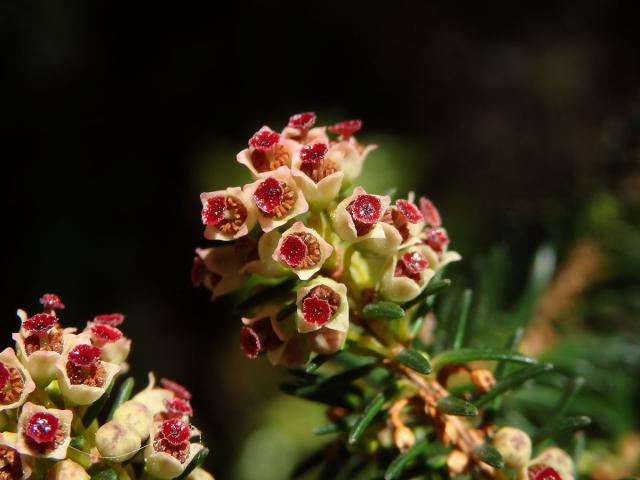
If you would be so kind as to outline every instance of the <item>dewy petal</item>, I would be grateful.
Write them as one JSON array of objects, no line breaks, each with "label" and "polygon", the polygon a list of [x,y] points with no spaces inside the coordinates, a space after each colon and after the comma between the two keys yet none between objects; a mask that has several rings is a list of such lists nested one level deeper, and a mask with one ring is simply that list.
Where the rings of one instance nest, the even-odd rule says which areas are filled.
[{"label": "dewy petal", "polygon": [[[217,240],[230,241],[244,236],[248,234],[256,223],[255,214],[252,202],[246,196],[240,187],[230,187],[225,190],[201,193],[200,197],[203,207],[203,222],[206,212],[208,217],[213,217],[205,225],[204,237],[210,240]],[[216,199],[223,199],[223,209],[215,208],[213,212],[209,206],[210,202]],[[238,205],[235,209],[229,208],[229,202],[238,203]]]},{"label": "dewy petal", "polygon": [[[349,327],[349,305],[347,295],[347,287],[343,284],[337,282],[329,278],[321,277],[316,277],[304,286],[298,289],[296,303],[297,307],[296,316],[296,322],[298,331],[302,333],[314,331],[322,327],[339,331],[346,332]],[[340,296],[340,303],[336,311],[328,322],[321,325],[316,325],[308,323],[305,319],[303,305],[304,300],[314,288],[320,285],[324,285]]]},{"label": "dewy petal", "polygon": [[[355,225],[354,220],[348,210],[349,206],[356,201],[359,196],[368,195],[361,187],[355,187],[353,194],[343,200],[336,208],[332,215],[332,223],[335,231],[343,240],[351,242],[361,242],[367,239],[372,238],[385,239],[385,234],[380,221],[374,223],[370,231],[363,235],[359,235]],[[379,199],[381,209],[383,213],[388,207],[391,199],[387,196],[370,195]]]},{"label": "dewy petal", "polygon": [[[20,374],[22,378],[22,390],[17,398],[12,402],[5,405],[0,404],[0,412],[19,407],[25,402],[27,398],[36,388],[35,384],[26,368],[21,364],[12,348],[8,347],[0,353],[0,361],[6,368],[11,375],[11,369],[17,370]],[[10,382],[11,378],[6,379]]]},{"label": "dewy petal", "polygon": [[[23,407],[18,420],[17,441],[16,448],[20,453],[40,458],[44,458],[60,460],[64,459],[67,454],[67,450],[71,440],[71,426],[73,415],[71,410],[48,409],[42,406],[27,402]],[[26,425],[29,420],[35,414],[46,414],[53,415],[58,421],[58,429],[60,435],[55,436],[54,444],[45,453],[41,453],[35,450],[29,445],[25,431]]]},{"label": "dewy petal", "polygon": [[[325,241],[323,237],[314,230],[306,227],[303,222],[297,222],[283,233],[277,245],[272,253],[272,259],[277,262],[285,268],[291,270],[302,280],[307,280],[320,270],[325,261],[330,257],[333,251],[333,247],[329,243]],[[316,264],[307,268],[298,268],[287,263],[282,257],[282,251],[283,243],[291,236],[297,235],[309,235],[313,237],[317,243],[318,252],[313,252],[318,256]]]}]

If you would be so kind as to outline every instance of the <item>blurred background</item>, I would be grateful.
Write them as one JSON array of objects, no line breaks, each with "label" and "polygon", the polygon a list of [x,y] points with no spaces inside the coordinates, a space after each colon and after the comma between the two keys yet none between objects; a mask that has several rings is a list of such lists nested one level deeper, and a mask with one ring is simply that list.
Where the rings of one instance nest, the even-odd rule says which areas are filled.
[{"label": "blurred background", "polygon": [[[455,247],[466,259],[450,271],[463,284],[491,289],[492,308],[505,314],[491,317],[482,342],[504,337],[512,300],[525,284],[533,254],[542,243],[554,247],[559,271],[540,302],[524,348],[582,373],[587,381],[575,413],[593,415],[591,454],[593,479],[632,474],[638,467],[640,339],[640,34],[632,2],[588,1],[548,2],[452,2],[437,6],[418,1],[372,2],[88,2],[61,0],[47,2],[7,1],[0,3],[2,174],[3,238],[0,307],[3,345],[19,324],[14,312],[19,306],[32,313],[42,292],[57,292],[65,302],[64,324],[80,326],[95,314],[117,311],[127,314],[126,331],[134,340],[131,362],[140,388],[149,369],[187,385],[194,392],[195,422],[203,429],[212,450],[207,466],[221,479],[285,479],[296,460],[320,442],[309,431],[324,418],[316,406],[281,395],[276,387],[285,374],[261,361],[245,360],[238,347],[238,322],[226,297],[212,304],[206,291],[191,288],[189,276],[194,247],[208,244],[201,236],[199,192],[249,182],[249,175],[234,157],[263,123],[280,130],[292,113],[315,110],[321,124],[352,118],[364,119],[363,141],[381,145],[370,157],[363,185],[381,192],[393,186],[426,194],[438,204]],[[535,416],[536,398],[520,399]],[[487,304],[476,305],[477,315],[487,317]],[[487,287],[487,279],[498,271],[501,277]]]}]

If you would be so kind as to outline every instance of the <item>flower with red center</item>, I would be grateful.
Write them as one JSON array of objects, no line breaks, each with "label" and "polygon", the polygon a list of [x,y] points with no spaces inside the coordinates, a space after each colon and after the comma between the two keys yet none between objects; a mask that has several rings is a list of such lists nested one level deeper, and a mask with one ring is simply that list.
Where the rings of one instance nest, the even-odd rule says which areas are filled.
[{"label": "flower with red center", "polygon": [[421,211],[423,215],[426,222],[431,226],[436,228],[441,226],[441,218],[439,212],[435,206],[430,200],[425,197],[421,197],[419,201]]},{"label": "flower with red center", "polygon": [[298,290],[296,304],[297,308],[296,317],[296,324],[299,332],[306,333],[320,329],[321,327],[343,332],[347,332],[349,325],[349,305],[346,286],[331,279],[322,277],[316,277]]},{"label": "flower with red center", "polygon": [[334,248],[320,235],[314,230],[306,227],[302,222],[297,222],[283,233],[272,255],[272,259],[278,262],[287,269],[293,270],[301,280],[306,280],[318,272],[324,263],[330,256]]},{"label": "flower with red center", "polygon": [[281,243],[278,254],[280,259],[289,266],[294,267],[300,267],[307,256],[308,252],[307,246],[300,236],[292,235],[288,235]]},{"label": "flower with red center", "polygon": [[266,152],[271,151],[277,144],[280,139],[280,135],[276,132],[261,129],[252,136],[248,143],[252,147],[259,151]]},{"label": "flower with red center", "polygon": [[391,199],[387,196],[382,196],[367,194],[361,187],[357,187],[354,191],[352,195],[346,198],[337,206],[332,218],[334,229],[343,240],[352,242],[364,240],[370,238],[385,238],[384,232],[379,223],[388,207]]},{"label": "flower with red center", "polygon": [[45,334],[52,328],[53,328],[57,321],[57,317],[56,316],[44,313],[40,313],[42,314],[37,314],[29,318],[22,323],[22,327],[28,332],[35,334],[41,335]]},{"label": "flower with red center", "polygon": [[164,378],[159,381],[162,387],[173,392],[175,396],[181,399],[186,400],[191,400],[192,396],[190,392],[185,387],[174,381]]},{"label": "flower with red center", "polygon": [[57,417],[49,413],[43,412],[37,412],[30,417],[27,421],[24,428],[24,433],[29,439],[38,444],[49,443],[54,442],[59,426],[59,421]]},{"label": "flower with red center", "polygon": [[190,429],[188,424],[178,419],[170,419],[163,422],[160,429],[160,433],[161,437],[172,445],[176,446],[181,445],[189,440],[190,434]]},{"label": "flower with red center", "polygon": [[201,214],[203,225],[217,225],[225,219],[226,199],[224,196],[215,196],[207,199]]},{"label": "flower with red center", "polygon": [[304,194],[306,199],[315,210],[321,210],[329,203],[338,197],[344,175],[342,171],[342,162],[343,154],[339,149],[329,146],[329,142],[320,139],[305,145],[300,149],[299,154],[294,157],[291,167],[291,173],[297,184]]},{"label": "flower with red center", "polygon": [[275,364],[274,359],[274,354],[277,358],[277,351],[293,331],[289,332],[287,326],[289,324],[282,319],[278,320],[279,306],[269,305],[258,309],[255,316],[250,318],[244,316],[242,319],[243,326],[240,331],[240,345],[241,349],[246,356],[251,359],[256,359],[261,353],[266,353],[270,361]]},{"label": "flower with red center", "polygon": [[68,361],[73,365],[77,367],[89,367],[95,365],[99,361],[101,352],[100,348],[85,344],[79,344],[68,353]]},{"label": "flower with red center", "polygon": [[22,454],[36,457],[60,460],[65,458],[71,440],[70,433],[70,426],[74,414],[69,410],[48,409],[42,406],[27,401],[22,408],[18,422],[16,449]]},{"label": "flower with red center", "polygon": [[198,443],[191,443],[192,430],[189,424],[177,418],[172,418],[152,427],[153,441],[149,442],[145,450],[145,471],[154,478],[165,479],[178,478],[192,462],[196,456],[204,447]]},{"label": "flower with red center", "polygon": [[237,243],[241,240],[237,240],[234,245],[223,246],[204,249],[196,249],[197,259],[194,263],[192,275],[196,275],[194,279],[200,284],[212,291],[214,298],[227,294],[240,288],[244,283],[248,275],[244,270],[247,258],[246,255],[240,254],[236,247]]},{"label": "flower with red center", "polygon": [[396,201],[396,206],[400,214],[405,221],[409,223],[416,224],[420,222],[424,219],[423,215],[416,205],[404,199],[400,199]]},{"label": "flower with red center", "polygon": [[401,262],[403,263],[404,267],[409,273],[414,274],[418,274],[424,271],[429,267],[429,263],[425,256],[417,251],[406,253],[401,257]]},{"label": "flower with red center", "polygon": [[255,224],[255,216],[250,202],[239,187],[230,187],[225,190],[201,193],[200,197],[202,204],[202,222],[206,226],[204,234],[205,238],[213,240],[223,240],[227,241],[234,240],[247,235]]},{"label": "flower with red center", "polygon": [[[300,147],[299,143],[286,136],[282,136],[265,125],[257,132],[252,137],[249,141],[249,147],[243,150],[237,154],[236,160],[247,167],[255,178],[260,178],[281,167],[290,167],[292,159],[296,155]],[[294,131],[300,133],[299,129]]]},{"label": "flower with red center", "polygon": [[10,373],[6,366],[2,363],[0,361],[0,391],[4,390],[5,388],[9,382],[10,377]]},{"label": "flower with red center", "polygon": [[118,329],[105,324],[95,324],[90,327],[90,331],[92,336],[92,342],[97,346],[101,347],[108,343],[112,343],[118,341],[123,337],[123,333]]},{"label": "flower with red center", "polygon": [[181,418],[185,416],[189,416],[193,415],[193,410],[189,402],[181,398],[175,398],[171,399],[167,399],[163,402],[167,413],[170,418]]},{"label": "flower with red center", "polygon": [[289,118],[288,126],[294,128],[298,129],[302,131],[306,131],[314,125],[316,121],[316,116],[314,112],[302,112],[304,113],[295,114]]},{"label": "flower with red center", "polygon": [[413,299],[421,293],[435,274],[437,259],[429,248],[423,245],[417,245],[408,248],[388,259],[383,270],[380,292],[386,299],[396,302],[405,302]]},{"label": "flower with red center", "polygon": [[8,347],[0,353],[0,411],[13,409],[22,405],[30,394],[35,390],[35,385],[29,373],[19,360],[12,348]]},{"label": "flower with red center", "polygon": [[440,228],[433,228],[427,227],[424,232],[424,243],[431,247],[434,251],[441,254],[449,243],[449,239],[444,229]]},{"label": "flower with red center", "polygon": [[39,301],[45,311],[50,311],[62,309],[65,309],[65,306],[58,295],[50,293],[46,293],[39,300]]},{"label": "flower with red center", "polygon": [[271,214],[275,212],[277,208],[281,207],[285,191],[283,187],[279,181],[272,177],[270,177],[259,183],[253,194],[253,196],[256,206],[263,212],[267,214]]},{"label": "flower with red center", "polygon": [[327,145],[323,143],[314,143],[312,144],[304,145],[300,151],[300,158],[303,166],[308,165],[313,168],[319,165],[324,159],[328,151]]},{"label": "flower with red center", "polygon": [[94,317],[93,322],[97,324],[104,324],[108,325],[112,327],[116,327],[120,325],[124,322],[125,316],[120,313],[112,313],[110,314],[102,314]]},{"label": "flower with red center", "polygon": [[553,468],[549,466],[542,464],[538,464],[527,467],[528,480],[563,480],[559,473]]},{"label": "flower with red center", "polygon": [[313,297],[308,297],[303,300],[303,305],[302,312],[304,321],[312,325],[319,326],[325,325],[331,319],[331,309],[328,301]]},{"label": "flower with red center", "polygon": [[345,139],[347,139],[359,131],[362,127],[362,121],[358,119],[343,121],[335,124],[329,127],[328,130],[333,133],[341,136]]},{"label": "flower with red center", "polygon": [[366,194],[358,195],[351,206],[351,215],[355,222],[367,225],[373,225],[381,219],[383,213],[381,200],[377,196]]},{"label": "flower with red center", "polygon": [[257,332],[252,328],[246,326],[242,326],[240,330],[240,344],[242,352],[250,359],[254,359],[258,357],[260,353],[265,349],[260,338]]}]

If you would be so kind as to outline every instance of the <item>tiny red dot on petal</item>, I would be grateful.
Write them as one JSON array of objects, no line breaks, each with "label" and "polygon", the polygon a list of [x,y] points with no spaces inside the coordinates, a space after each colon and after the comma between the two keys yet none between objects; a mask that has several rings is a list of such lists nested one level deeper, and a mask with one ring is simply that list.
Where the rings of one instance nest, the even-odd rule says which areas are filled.
[{"label": "tiny red dot on petal", "polygon": [[87,367],[93,365],[99,360],[101,353],[100,348],[84,344],[78,345],[70,351],[67,358],[73,364],[79,367]]},{"label": "tiny red dot on petal", "polygon": [[279,255],[283,262],[292,267],[297,267],[301,265],[308,253],[308,249],[306,244],[299,236],[293,235],[289,235],[282,241],[279,251]]},{"label": "tiny red dot on petal", "polygon": [[430,200],[425,197],[421,197],[419,202],[421,211],[423,215],[426,222],[433,227],[437,227],[441,226],[441,218],[439,212],[435,206]]},{"label": "tiny red dot on petal", "polygon": [[373,224],[380,220],[383,212],[381,202],[377,196],[366,194],[362,194],[357,196],[352,205],[351,212],[353,218],[358,221],[365,224]]},{"label": "tiny red dot on petal", "polygon": [[0,362],[0,392],[4,389],[8,382],[10,378],[10,373],[8,369],[4,364]]},{"label": "tiny red dot on petal", "polygon": [[267,130],[262,130],[255,133],[248,142],[250,146],[260,151],[267,152],[273,149],[280,139],[280,135],[276,132],[271,131]]},{"label": "tiny red dot on petal", "polygon": [[58,295],[50,293],[46,293],[39,300],[40,304],[42,305],[44,309],[49,310],[65,309],[65,306]]},{"label": "tiny red dot on petal", "polygon": [[406,268],[410,273],[415,274],[421,273],[423,271],[428,268],[429,264],[428,260],[419,252],[410,252],[404,254],[401,259]]},{"label": "tiny red dot on petal", "polygon": [[318,326],[321,326],[325,324],[330,320],[332,312],[328,301],[314,297],[308,297],[303,300],[303,304],[302,308],[303,318],[307,323]]},{"label": "tiny red dot on petal", "polygon": [[123,334],[120,330],[116,328],[106,324],[94,324],[91,328],[91,332],[93,336],[100,340],[104,342],[111,343],[116,341],[122,338]]},{"label": "tiny red dot on petal", "polygon": [[188,424],[178,419],[170,419],[163,422],[160,430],[162,438],[164,439],[172,445],[176,446],[181,445],[190,439],[190,429]]},{"label": "tiny red dot on petal", "polygon": [[26,422],[24,431],[26,436],[37,443],[48,443],[54,441],[59,427],[59,420],[55,415],[44,412],[35,412]]},{"label": "tiny red dot on petal", "polygon": [[423,220],[423,215],[415,204],[404,199],[400,199],[396,201],[396,206],[399,212],[405,220],[407,222],[415,224]]},{"label": "tiny red dot on petal", "polygon": [[44,333],[51,329],[57,321],[57,317],[49,314],[41,313],[42,314],[37,314],[29,318],[22,323],[23,328],[28,331],[39,333]]},{"label": "tiny red dot on petal", "polygon": [[189,402],[183,399],[179,398],[174,398],[172,399],[165,399],[164,404],[165,408],[169,414],[182,416],[186,415],[190,416],[193,414],[193,410]]},{"label": "tiny red dot on petal", "polygon": [[314,143],[312,144],[308,144],[303,146],[300,152],[300,158],[303,164],[318,165],[324,158],[329,148],[323,143]]},{"label": "tiny red dot on petal", "polygon": [[362,121],[358,119],[354,119],[337,123],[333,125],[328,128],[330,132],[341,135],[346,136],[350,136],[359,131],[362,127]]},{"label": "tiny red dot on petal", "polygon": [[288,126],[302,130],[307,130],[314,125],[316,120],[316,116],[314,112],[302,112],[304,113],[295,114],[289,118]]},{"label": "tiny red dot on petal", "polygon": [[113,327],[117,326],[123,323],[125,318],[124,314],[118,313],[113,313],[109,314],[103,314],[95,316],[93,322],[101,324],[106,324]]},{"label": "tiny red dot on petal", "polygon": [[226,198],[223,196],[215,196],[207,199],[205,205],[202,210],[201,215],[202,223],[205,225],[217,225],[224,220],[225,216],[226,202]]},{"label": "tiny red dot on petal", "polygon": [[274,177],[269,177],[260,183],[253,194],[254,201],[259,209],[266,213],[272,213],[281,205],[284,194],[284,190],[278,181]]},{"label": "tiny red dot on petal", "polygon": [[163,378],[159,381],[162,387],[173,392],[177,397],[186,400],[190,400],[192,397],[191,393],[183,386],[178,383],[168,379]]},{"label": "tiny red dot on petal", "polygon": [[263,349],[262,342],[258,334],[254,329],[247,326],[243,326],[240,330],[240,343],[241,349],[246,356],[251,359],[256,359]]}]

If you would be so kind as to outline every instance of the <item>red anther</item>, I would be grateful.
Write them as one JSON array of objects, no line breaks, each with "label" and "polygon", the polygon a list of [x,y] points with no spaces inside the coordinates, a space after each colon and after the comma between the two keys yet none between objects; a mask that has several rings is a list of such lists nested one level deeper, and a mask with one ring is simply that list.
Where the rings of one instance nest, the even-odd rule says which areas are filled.
[{"label": "red anther", "polygon": [[42,313],[33,316],[29,318],[22,323],[23,328],[28,331],[40,334],[42,334],[50,330],[57,321],[57,317],[53,315]]},{"label": "red anther", "polygon": [[276,178],[270,177],[260,183],[256,189],[253,195],[257,207],[264,212],[269,214],[274,212],[281,205],[284,194],[284,190]]},{"label": "red anther", "polygon": [[351,208],[351,214],[354,219],[362,223],[370,225],[379,221],[383,213],[381,202],[377,196],[366,194],[360,194],[354,201]]},{"label": "red anther", "polygon": [[436,207],[430,200],[425,197],[421,197],[419,201],[420,207],[425,220],[430,226],[435,227],[441,227],[441,218],[439,213]]},{"label": "red anther", "polygon": [[167,412],[170,416],[175,417],[190,416],[193,414],[193,410],[189,402],[180,398],[175,398],[171,399],[164,399],[164,405]]},{"label": "red anther", "polygon": [[184,400],[191,400],[192,396],[190,392],[183,386],[171,380],[163,378],[159,381],[162,387],[173,392],[175,396]]},{"label": "red anther", "polygon": [[558,472],[553,468],[544,464],[536,464],[527,468],[527,472],[529,480],[562,480],[562,478]]},{"label": "red anther", "polygon": [[69,352],[68,357],[69,362],[78,367],[88,367],[94,365],[99,360],[101,353],[101,349],[87,344],[79,344]]},{"label": "red anther", "polygon": [[205,274],[207,270],[204,261],[198,256],[194,256],[191,272],[191,281],[193,286],[201,286],[203,283]]},{"label": "red anther", "polygon": [[318,165],[324,158],[329,148],[323,143],[314,143],[312,144],[308,144],[303,146],[300,152],[300,156],[302,163],[314,166]]},{"label": "red anther", "polygon": [[125,316],[120,313],[113,313],[109,314],[105,314],[99,315],[94,317],[94,323],[105,324],[114,327],[118,326],[124,322]]},{"label": "red anther", "polygon": [[59,426],[59,419],[55,416],[49,413],[43,412],[36,412],[27,421],[25,427],[25,435],[30,439],[39,444],[54,442]]},{"label": "red anther", "polygon": [[46,293],[39,300],[40,304],[42,305],[45,310],[52,310],[65,309],[65,306],[58,295],[50,293]]},{"label": "red anther", "polygon": [[308,253],[308,249],[306,244],[298,235],[288,235],[281,244],[279,252],[280,258],[288,265],[292,267],[297,267],[302,264]]},{"label": "red anther", "polygon": [[446,233],[443,229],[439,228],[428,228],[424,230],[426,234],[425,243],[431,247],[434,251],[438,252],[442,252],[443,248],[449,243],[449,239]]},{"label": "red anther", "polygon": [[328,301],[314,297],[308,297],[303,300],[302,311],[304,320],[308,323],[313,325],[320,326],[324,325],[330,320],[332,312]]},{"label": "red anther", "polygon": [[181,445],[190,439],[190,429],[188,424],[178,419],[169,419],[162,423],[160,431],[162,438],[172,445],[177,446]]},{"label": "red anther", "polygon": [[398,211],[405,221],[414,224],[418,223],[424,219],[423,215],[415,204],[403,199],[398,199],[396,205]]},{"label": "red anther", "polygon": [[428,260],[419,252],[410,252],[404,254],[401,259],[407,271],[413,274],[418,274],[428,268],[429,264]]},{"label": "red anther", "polygon": [[0,363],[0,391],[2,391],[6,386],[9,381],[10,377],[10,373],[7,367],[2,363]]},{"label": "red anther", "polygon": [[206,204],[203,208],[201,214],[202,223],[205,225],[216,225],[225,219],[226,199],[224,196],[213,196],[215,197],[208,198]]},{"label": "red anther", "polygon": [[330,132],[341,135],[348,138],[349,137],[360,130],[362,127],[362,121],[358,119],[354,119],[337,123],[333,125],[328,128]]},{"label": "red anther", "polygon": [[302,130],[308,130],[314,125],[316,120],[316,116],[314,112],[304,112],[291,116],[289,120],[288,126]]},{"label": "red anther", "polygon": [[276,132],[271,131],[267,130],[262,130],[255,133],[251,138],[248,143],[251,146],[260,151],[267,152],[273,149],[280,139],[280,135]]},{"label": "red anther", "polygon": [[91,328],[91,332],[93,336],[100,341],[104,343],[110,343],[115,342],[121,338],[122,338],[123,334],[119,329],[110,326],[106,324],[94,324]]},{"label": "red anther", "polygon": [[256,359],[263,349],[262,342],[257,332],[252,328],[246,326],[242,326],[240,330],[240,344],[242,352],[250,359]]}]

